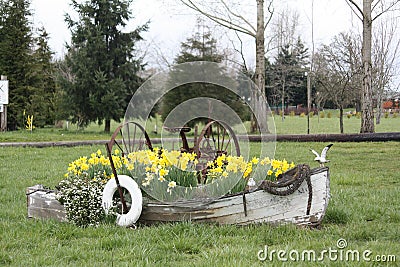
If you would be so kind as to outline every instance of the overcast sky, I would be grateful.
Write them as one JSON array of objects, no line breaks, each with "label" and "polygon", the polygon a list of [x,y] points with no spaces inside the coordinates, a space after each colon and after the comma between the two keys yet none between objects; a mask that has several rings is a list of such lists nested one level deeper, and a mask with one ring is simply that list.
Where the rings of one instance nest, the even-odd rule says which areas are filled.
[{"label": "overcast sky", "polygon": [[[180,43],[190,36],[194,28],[196,18],[190,10],[181,6],[177,0],[138,0],[133,2],[132,8],[135,19],[128,25],[133,28],[149,20],[151,21],[149,32],[142,34],[147,42],[156,46],[164,53],[168,56],[178,53]],[[34,13],[34,24],[38,26],[43,25],[50,35],[49,44],[58,57],[63,54],[65,42],[70,42],[70,33],[64,21],[64,14],[73,12],[69,5],[70,1],[64,0],[32,0],[32,9]],[[355,18],[352,20],[351,12],[344,0],[319,0],[314,2],[314,22],[315,39],[316,43],[329,41],[329,38],[341,31],[345,31],[358,24]],[[292,9],[297,10],[300,16],[300,29],[303,33],[302,36],[308,44],[311,40],[311,0],[304,0],[300,1],[292,0],[283,1],[275,1],[275,10],[288,6]],[[255,11],[255,0],[248,0],[242,1],[242,5],[251,16]],[[250,49],[248,57],[251,58],[253,53]]]}]

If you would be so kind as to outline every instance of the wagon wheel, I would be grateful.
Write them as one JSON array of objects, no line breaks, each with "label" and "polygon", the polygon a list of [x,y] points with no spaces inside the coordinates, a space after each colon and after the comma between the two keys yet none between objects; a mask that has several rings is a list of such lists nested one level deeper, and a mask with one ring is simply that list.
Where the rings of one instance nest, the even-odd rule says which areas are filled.
[{"label": "wagon wheel", "polygon": [[222,154],[229,155],[240,156],[240,149],[239,145],[238,140],[231,127],[227,124],[221,121],[211,121],[204,127],[195,145],[194,150],[197,155],[199,163],[198,164],[198,169],[203,171],[204,174],[207,162],[216,160],[218,156],[221,156]]},{"label": "wagon wheel", "polygon": [[183,126],[184,127],[164,127],[166,126],[162,127],[167,131],[171,133],[175,133],[179,132],[179,134],[181,138],[182,143],[182,147],[180,147],[180,151],[183,152],[192,152],[193,150],[191,147],[190,149],[188,143],[185,132],[186,133],[191,131],[191,129],[192,128]]},{"label": "wagon wheel", "polygon": [[118,177],[112,157],[112,151],[115,144],[121,151],[123,155],[128,155],[129,153],[147,148],[153,150],[151,142],[147,133],[143,127],[139,124],[135,122],[127,122],[122,124],[116,129],[112,135],[111,139],[106,145],[108,156],[114,177],[118,188],[118,192],[113,199],[122,206],[122,213],[125,214],[129,212],[131,202],[128,202],[131,198],[127,189],[120,186]]},{"label": "wagon wheel", "polygon": [[126,155],[132,152],[140,150],[147,149],[153,150],[153,148],[149,137],[143,126],[135,122],[127,122],[120,125],[114,132],[108,145],[111,152],[114,145],[115,145],[121,150],[124,155]]}]

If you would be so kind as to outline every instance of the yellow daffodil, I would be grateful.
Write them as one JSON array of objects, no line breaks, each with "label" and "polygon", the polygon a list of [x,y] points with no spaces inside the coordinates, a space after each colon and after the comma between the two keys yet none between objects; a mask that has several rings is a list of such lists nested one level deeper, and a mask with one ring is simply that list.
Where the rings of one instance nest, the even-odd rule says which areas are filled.
[{"label": "yellow daffodil", "polygon": [[259,163],[259,158],[253,157],[251,161],[253,165],[254,164],[255,165]]},{"label": "yellow daffodil", "polygon": [[168,175],[169,171],[169,170],[164,169],[160,169],[159,171],[159,175],[162,176],[164,176]]}]

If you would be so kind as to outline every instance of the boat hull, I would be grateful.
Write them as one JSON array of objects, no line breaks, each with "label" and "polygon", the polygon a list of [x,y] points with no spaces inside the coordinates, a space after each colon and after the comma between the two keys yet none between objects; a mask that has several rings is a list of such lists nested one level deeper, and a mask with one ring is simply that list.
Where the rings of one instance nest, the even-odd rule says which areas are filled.
[{"label": "boat hull", "polygon": [[[223,225],[227,224],[244,225],[258,223],[269,223],[273,224],[292,223],[299,225],[304,225],[315,226],[320,224],[324,216],[330,197],[330,190],[329,169],[326,167],[311,170],[311,176],[312,194],[309,194],[306,179],[295,192],[286,196],[282,196],[274,195],[262,190],[257,190],[243,194],[238,194],[224,197],[205,203],[189,201],[176,204],[145,201],[143,203],[142,213],[139,219],[139,223],[150,224],[168,222],[174,222],[189,221],[196,222],[215,223]],[[60,221],[67,221],[64,207],[55,198],[55,193],[40,186],[35,186],[27,188],[27,206],[29,218],[51,218]],[[308,198],[312,195],[311,199]],[[311,203],[310,207],[307,206]]]},{"label": "boat hull", "polygon": [[143,208],[139,221],[148,224],[163,222],[175,222],[182,221],[205,222],[223,224],[245,225],[255,223],[293,223],[299,225],[316,225],[320,224],[324,216],[330,197],[330,192],[329,169],[326,167],[311,170],[312,197],[310,209],[307,211],[309,196],[308,186],[305,180],[295,192],[286,196],[273,195],[262,190],[258,190],[251,192],[220,198],[209,203],[204,204],[191,202],[175,204],[154,202],[145,202]]}]

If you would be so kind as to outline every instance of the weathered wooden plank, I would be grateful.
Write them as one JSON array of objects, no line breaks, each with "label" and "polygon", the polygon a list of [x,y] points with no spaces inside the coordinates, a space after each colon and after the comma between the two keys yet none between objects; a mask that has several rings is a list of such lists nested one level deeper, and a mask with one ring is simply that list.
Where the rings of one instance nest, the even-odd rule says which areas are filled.
[{"label": "weathered wooden plank", "polygon": [[[308,191],[305,181],[300,188],[294,194],[287,196],[274,196],[262,191],[258,191],[246,194],[247,208],[247,217],[244,213],[242,198],[241,196],[230,197],[218,200],[208,205],[206,213],[204,209],[195,209],[190,211],[177,206],[170,207],[166,204],[161,205],[161,207],[157,207],[157,205],[145,206],[140,220],[149,222],[154,221],[172,221],[187,220],[207,222],[217,222],[223,224],[245,224],[251,221],[267,222],[278,221],[292,221],[294,217],[303,218],[306,212],[308,196]],[[322,169],[320,173],[316,172],[312,175],[312,180],[316,187],[321,189],[313,194],[312,213],[317,213],[322,215],[313,217],[315,224],[315,219],[321,220],[326,209],[329,198],[329,178],[327,169]],[[320,186],[321,182],[324,185]]]},{"label": "weathered wooden plank", "polygon": [[400,132],[386,132],[384,133],[371,133],[339,134],[307,134],[281,135],[271,136],[265,136],[262,140],[261,136],[248,136],[248,140],[252,142],[271,141],[275,140],[278,141],[303,142],[367,142],[390,141],[400,141]]},{"label": "weathered wooden plank", "polygon": [[[264,136],[264,137],[252,135],[244,136],[238,136],[238,140],[247,140],[251,142],[272,141],[306,142],[369,142],[400,141],[400,132],[388,132],[386,133],[374,133],[340,134],[307,134],[302,135],[298,134],[294,135],[278,135]],[[0,142],[0,147],[15,147],[19,146],[26,147],[37,147],[41,148],[46,147],[62,146],[67,147],[90,145],[102,145],[108,143],[110,140],[88,140],[86,141],[60,141],[38,142]],[[181,139],[173,138],[163,138],[162,142],[177,142]],[[151,139],[152,144],[160,144],[161,140],[159,137]],[[188,142],[192,142],[193,139],[188,138]]]},{"label": "weathered wooden plank", "polygon": [[38,185],[28,188],[26,193],[27,195],[27,204],[28,218],[40,218],[47,219],[52,218],[61,221],[67,221],[66,217],[66,213],[64,207],[60,202],[55,199],[55,193],[49,190],[44,190],[42,185]]},{"label": "weathered wooden plank", "polygon": [[[305,224],[312,225],[320,223],[325,213],[329,199],[329,175],[328,168],[313,169],[311,179],[313,187],[313,196],[310,216],[306,215],[308,196],[308,187],[305,181],[296,192],[287,196],[278,196],[270,194],[261,190],[254,191],[246,194],[246,203],[247,211],[245,215],[244,209],[243,196],[238,195],[221,198],[205,205],[201,205],[197,202],[191,201],[192,206],[177,205],[161,203],[144,203],[142,214],[139,221],[147,223],[184,221],[207,222],[212,222],[222,224],[234,224],[243,225],[251,223],[259,223],[263,222],[274,223],[286,223]],[[64,208],[55,198],[54,192],[49,192],[38,186],[28,188],[27,193],[28,217],[39,218],[54,218],[61,221],[66,221],[66,216]]]}]

